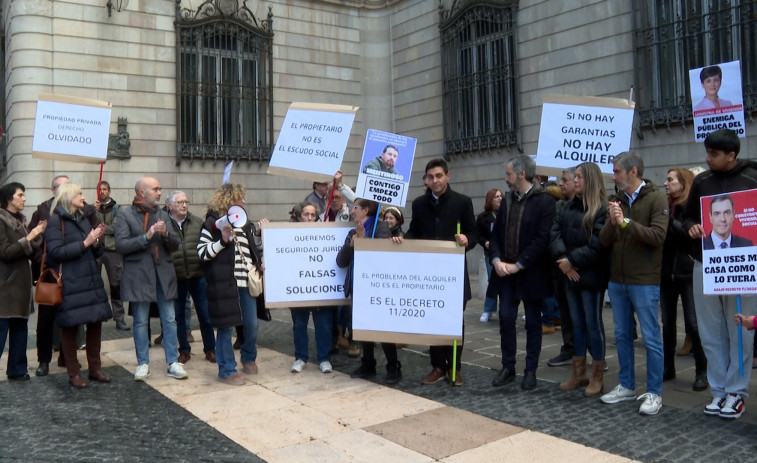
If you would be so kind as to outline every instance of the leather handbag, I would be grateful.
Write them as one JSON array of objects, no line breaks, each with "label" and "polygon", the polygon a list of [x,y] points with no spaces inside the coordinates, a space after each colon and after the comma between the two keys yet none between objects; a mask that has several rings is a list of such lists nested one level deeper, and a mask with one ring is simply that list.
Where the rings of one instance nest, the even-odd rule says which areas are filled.
[{"label": "leather handbag", "polygon": [[263,277],[262,273],[254,263],[248,263],[247,259],[243,252],[242,248],[234,235],[235,244],[243,262],[247,263],[249,267],[247,275],[247,285],[250,296],[256,298],[263,293]]},{"label": "leather handbag", "polygon": [[34,298],[34,302],[40,305],[57,306],[63,302],[62,287],[62,262],[57,273],[54,268],[45,268],[46,257],[47,255],[45,242],[40,272],[40,276],[36,284],[36,288]]}]

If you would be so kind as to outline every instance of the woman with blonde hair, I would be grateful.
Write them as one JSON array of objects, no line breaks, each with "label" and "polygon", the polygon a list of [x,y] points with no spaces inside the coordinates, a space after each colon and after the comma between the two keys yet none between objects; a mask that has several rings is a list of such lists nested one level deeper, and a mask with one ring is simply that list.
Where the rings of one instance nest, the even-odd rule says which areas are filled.
[{"label": "woman with blonde hair", "polygon": [[695,361],[695,379],[692,390],[699,391],[707,389],[707,361],[698,332],[697,320],[694,306],[693,273],[693,260],[690,254],[691,247],[696,245],[683,228],[682,216],[695,175],[689,170],[676,167],[669,170],[664,183],[669,202],[669,224],[663,248],[661,271],[660,294],[660,301],[663,341],[663,358],[664,362],[663,381],[673,380],[676,376],[675,365],[675,351],[677,340],[676,326],[678,301],[679,297],[683,308],[684,322],[687,338],[691,340],[692,350]]},{"label": "woman with blonde hair", "polygon": [[220,229],[216,228],[216,221],[227,213],[231,206],[244,207],[246,191],[242,185],[227,183],[216,190],[210,201],[205,221],[197,247],[198,254],[203,262],[203,269],[207,284],[208,307],[211,324],[217,329],[215,353],[219,371],[218,378],[220,382],[231,385],[243,385],[246,381],[236,370],[237,365],[231,339],[235,326],[244,325],[244,339],[241,348],[242,371],[247,374],[258,374],[256,342],[258,327],[256,299],[249,294],[247,279],[248,270],[254,264],[262,270],[260,253],[254,243],[254,237],[260,235],[253,223],[248,220],[243,226],[235,226],[228,224]]},{"label": "woman with blonde hair", "polygon": [[62,263],[63,301],[56,311],[55,320],[62,330],[61,347],[71,385],[77,388],[83,388],[88,385],[81,376],[77,353],[76,335],[79,325],[86,325],[86,354],[90,380],[107,383],[112,379],[102,372],[100,354],[102,322],[110,319],[112,313],[108,296],[105,290],[97,258],[102,255],[104,249],[100,240],[104,233],[105,225],[101,224],[93,228],[83,212],[85,201],[80,185],[72,183],[64,183],[58,187],[56,196],[51,206],[51,215],[45,235],[48,256],[46,266],[58,269]]},{"label": "woman with blonde hair", "polygon": [[[607,198],[601,170],[597,164],[589,162],[576,166],[575,176],[576,196],[561,208],[554,220],[551,232],[550,251],[560,269],[565,275],[565,290],[574,333],[573,371],[569,379],[558,386],[562,390],[572,390],[586,385],[584,393],[587,397],[602,393],[605,359],[605,337],[602,315],[603,296],[607,285],[609,273],[609,255],[599,241],[599,233],[607,219]],[[593,360],[591,380],[587,375],[586,366],[586,353],[589,346]]]}]

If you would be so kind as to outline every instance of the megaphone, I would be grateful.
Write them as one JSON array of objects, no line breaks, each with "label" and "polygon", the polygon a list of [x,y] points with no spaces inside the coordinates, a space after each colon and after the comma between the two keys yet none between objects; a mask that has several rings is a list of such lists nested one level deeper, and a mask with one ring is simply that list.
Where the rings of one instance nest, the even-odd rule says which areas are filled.
[{"label": "megaphone", "polygon": [[247,218],[245,210],[241,207],[236,205],[230,207],[225,215],[215,221],[214,226],[216,229],[220,230],[229,226],[234,227],[241,227],[246,224]]}]

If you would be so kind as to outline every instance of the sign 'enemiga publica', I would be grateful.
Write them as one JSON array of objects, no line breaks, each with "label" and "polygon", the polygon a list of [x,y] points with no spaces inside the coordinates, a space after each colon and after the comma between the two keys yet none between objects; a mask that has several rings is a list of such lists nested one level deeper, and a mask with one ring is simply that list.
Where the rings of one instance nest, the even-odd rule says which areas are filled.
[{"label": "sign 'enemiga publica'", "polygon": [[111,112],[111,104],[103,101],[75,97],[46,94],[40,94],[37,103],[32,149],[32,156],[37,158],[88,163],[100,163],[106,160]]},{"label": "sign 'enemiga publica'", "polygon": [[340,305],[348,302],[344,292],[344,286],[347,269],[339,268],[336,263],[336,256],[343,245],[347,235],[354,225],[348,222],[305,223],[271,222],[262,225],[263,251],[265,267],[265,289],[266,307],[273,308],[321,306]]},{"label": "sign 'enemiga publica'", "polygon": [[406,240],[400,245],[384,239],[355,239],[353,285],[353,339],[364,341],[404,343],[426,345],[452,345],[455,340],[462,341],[462,328],[464,285],[464,248],[457,247],[454,242],[429,240]]}]

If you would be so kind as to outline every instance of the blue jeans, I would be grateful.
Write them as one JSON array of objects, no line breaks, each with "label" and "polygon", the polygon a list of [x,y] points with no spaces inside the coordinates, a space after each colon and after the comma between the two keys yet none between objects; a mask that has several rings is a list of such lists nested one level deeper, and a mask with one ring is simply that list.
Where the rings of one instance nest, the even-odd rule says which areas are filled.
[{"label": "blue jeans", "polygon": [[[156,282],[157,302],[162,329],[163,339],[162,343],[164,350],[167,365],[174,363],[178,360],[178,351],[174,300],[166,300],[161,287],[160,282]],[[149,364],[149,343],[147,326],[149,322],[149,317],[150,301],[141,301],[139,302],[131,302],[130,306],[134,320],[133,325],[133,334],[138,364]]]},{"label": "blue jeans", "polygon": [[565,291],[573,329],[574,356],[582,357],[586,355],[587,345],[591,345],[591,352],[593,360],[603,361],[605,357],[605,335],[602,317],[603,290],[584,289],[572,288],[566,284]]},{"label": "blue jeans", "polygon": [[[488,295],[488,287],[487,289],[487,294],[485,298],[484,307],[483,311],[486,313],[492,313],[496,311],[497,307],[497,300],[496,296],[493,297]],[[493,268],[488,255],[485,258],[485,263],[489,279],[491,279],[491,276]]]},{"label": "blue jeans", "polygon": [[215,344],[214,331],[211,325],[208,311],[207,292],[207,285],[204,277],[197,278],[178,281],[178,297],[174,300],[175,314],[179,344],[179,352],[190,352],[191,348],[187,336],[187,332],[190,326],[186,324],[185,309],[188,294],[192,296],[197,314],[203,341],[203,349],[204,353],[215,351]]},{"label": "blue jeans", "polygon": [[291,309],[291,313],[293,322],[293,332],[295,352],[295,358],[307,362],[309,357],[308,354],[308,336],[307,327],[310,314],[311,312],[313,316],[313,323],[315,331],[315,339],[318,362],[330,361],[330,357],[332,326],[332,307],[324,307],[313,309]]},{"label": "blue jeans", "polygon": [[556,298],[552,296],[543,299],[542,305],[542,325],[550,327],[554,325],[554,319],[559,317],[559,311]]},{"label": "blue jeans", "polygon": [[5,349],[6,336],[9,336],[9,346],[7,366],[7,376],[12,377],[18,377],[27,374],[27,358],[26,353],[27,349],[28,327],[28,319],[22,318],[0,318],[0,357]]},{"label": "blue jeans", "polygon": [[610,282],[608,288],[615,326],[616,344],[620,368],[619,375],[620,384],[626,388],[635,390],[635,383],[633,334],[635,325],[634,316],[635,311],[639,321],[643,339],[646,349],[647,371],[647,381],[646,392],[661,395],[662,391],[663,363],[663,351],[660,326],[658,321],[659,285],[633,285]]},{"label": "blue jeans", "polygon": [[[256,362],[257,350],[256,346],[258,321],[257,316],[256,303],[256,299],[251,297],[246,287],[238,287],[239,302],[242,313],[242,320],[244,331],[244,341],[241,348],[241,360],[243,364]],[[219,370],[218,376],[221,378],[226,378],[236,373],[236,363],[234,351],[231,339],[235,329],[234,327],[218,328],[215,346],[216,360]]]},{"label": "blue jeans", "polygon": [[[501,340],[502,363],[504,368],[515,372],[516,336],[516,330],[515,326],[520,300],[514,296],[514,278],[505,278],[499,295],[500,301],[499,320]],[[526,360],[525,371],[536,372],[541,348],[542,338],[541,317],[542,299],[527,299],[522,301],[525,309],[527,342],[526,343]]]}]

